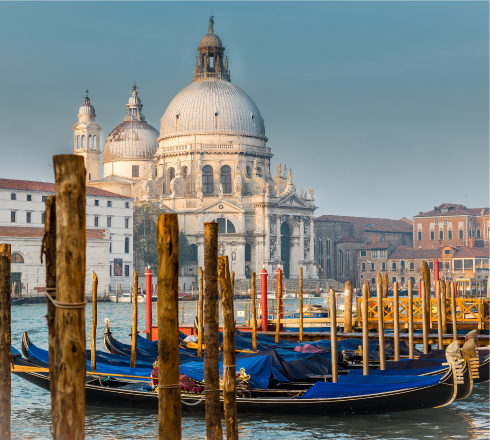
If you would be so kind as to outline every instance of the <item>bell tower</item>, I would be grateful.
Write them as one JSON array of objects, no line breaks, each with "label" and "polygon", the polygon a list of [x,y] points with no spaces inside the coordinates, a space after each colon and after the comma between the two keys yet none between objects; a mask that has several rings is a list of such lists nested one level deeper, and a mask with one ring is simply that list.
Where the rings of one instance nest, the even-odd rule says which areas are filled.
[{"label": "bell tower", "polygon": [[100,136],[101,126],[95,122],[96,115],[94,107],[90,103],[89,93],[87,89],[84,104],[79,108],[78,123],[73,126],[74,136],[74,154],[84,156],[87,173],[87,184],[91,181],[98,180],[100,176]]}]

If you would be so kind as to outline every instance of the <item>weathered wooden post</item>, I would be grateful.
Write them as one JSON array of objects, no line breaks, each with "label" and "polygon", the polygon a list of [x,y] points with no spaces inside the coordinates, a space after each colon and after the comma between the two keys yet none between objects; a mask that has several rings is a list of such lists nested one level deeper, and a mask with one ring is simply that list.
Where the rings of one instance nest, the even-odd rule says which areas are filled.
[{"label": "weathered wooden post", "polygon": [[93,314],[92,318],[91,339],[91,372],[96,372],[96,340],[97,318],[97,296],[98,278],[94,271],[93,273],[93,279],[92,298],[92,302]]},{"label": "weathered wooden post", "polygon": [[347,293],[345,297],[344,306],[344,333],[348,333],[352,332],[352,310],[353,290],[353,286],[352,281],[347,281],[345,286]]},{"label": "weathered wooden post", "polygon": [[10,440],[11,436],[11,375],[10,371],[11,357],[11,291],[10,287],[11,279],[11,244],[0,244],[0,437],[6,440]]},{"label": "weathered wooden post", "polygon": [[428,348],[427,319],[427,310],[426,306],[427,300],[427,296],[425,290],[425,284],[423,281],[421,284],[422,314],[422,322],[423,344],[423,350],[424,354],[427,354],[429,350]]},{"label": "weathered wooden post", "polygon": [[370,289],[369,282],[365,281],[363,284],[362,293],[362,340],[363,344],[362,348],[363,356],[363,375],[369,375],[369,335],[368,308],[368,304],[370,293]]},{"label": "weathered wooden post", "polygon": [[407,309],[408,319],[409,344],[409,358],[412,359],[414,358],[414,337],[413,314],[413,281],[409,279],[408,286],[408,305]]},{"label": "weathered wooden post", "polygon": [[316,295],[317,297],[320,296],[320,284],[318,281],[316,288]]},{"label": "weathered wooden post", "polygon": [[[234,297],[235,295],[235,271],[232,271],[231,274],[231,287],[233,295]],[[241,288],[241,283],[240,285],[240,290]]]},{"label": "weathered wooden post", "polygon": [[385,358],[384,335],[384,310],[382,292],[382,279],[381,274],[378,273],[376,280],[377,298],[378,325],[379,350],[380,362],[380,369],[385,371]]},{"label": "weathered wooden post", "polygon": [[387,298],[389,285],[389,281],[387,272],[384,272],[382,276],[382,283],[381,281],[382,287],[382,298]]},{"label": "weathered wooden post", "polygon": [[[45,231],[42,243],[42,255],[45,259],[46,273],[46,292],[50,294],[53,299],[56,300],[56,213],[55,196],[47,196],[45,204],[46,208],[45,213]],[[56,308],[53,302],[48,300],[47,305],[48,343],[48,347],[49,359],[53,359],[57,350],[54,348],[57,342],[55,324]],[[59,411],[56,398],[57,392],[57,381],[50,380],[51,405],[52,423],[52,431],[57,433],[60,421],[59,417],[53,418]]]},{"label": "weathered wooden post", "polygon": [[438,349],[441,350],[443,349],[443,335],[442,316],[443,312],[442,307],[443,301],[442,303],[441,293],[442,295],[441,289],[441,285],[444,283],[441,281],[437,281],[435,282],[437,287],[435,290],[437,306],[437,314],[438,336]]},{"label": "weathered wooden post", "polygon": [[118,287],[119,287],[118,283],[117,282],[115,287],[116,287],[115,293],[116,297],[116,303],[118,303],[119,295]]},{"label": "weathered wooden post", "polygon": [[279,342],[280,328],[281,323],[282,305],[282,271],[280,266],[276,272],[277,282],[277,312],[276,321],[275,342],[277,343]]},{"label": "weathered wooden post", "polygon": [[430,278],[430,270],[427,262],[423,261],[421,266],[421,270],[422,284],[423,288],[422,291],[425,292],[426,297],[425,302],[425,316],[425,323],[427,331],[430,330],[430,318],[431,314],[430,299],[430,291],[431,287]]},{"label": "weathered wooden post", "polygon": [[400,350],[399,331],[400,333],[399,324],[399,297],[398,282],[393,282],[393,308],[394,330],[394,350],[395,354],[394,358],[395,362],[400,360]]},{"label": "weathered wooden post", "polygon": [[138,316],[138,297],[137,293],[138,289],[138,276],[135,270],[133,276],[133,314],[132,335],[131,354],[130,365],[131,369],[136,367],[137,353],[137,336],[138,332],[137,328]]},{"label": "weathered wooden post", "polygon": [[177,214],[162,214],[158,216],[157,231],[158,267],[158,284],[157,307],[159,369],[158,379],[159,397],[159,439],[181,439],[181,398],[179,364],[178,296],[179,252],[179,231]]},{"label": "weathered wooden post", "polygon": [[56,306],[54,325],[55,329],[54,354],[49,365],[50,380],[56,382],[55,387],[56,394],[52,398],[52,416],[53,426],[52,433],[55,440],[67,439],[78,440],[84,438],[85,422],[86,335],[85,326],[85,309],[86,303],[85,290],[86,252],[86,172],[83,157],[74,155],[58,155],[53,158],[55,179],[56,205],[56,300],[51,299],[49,292],[46,292],[48,300]]},{"label": "weathered wooden post", "polygon": [[223,393],[225,420],[227,439],[235,440],[238,439],[238,432],[236,402],[236,363],[235,340],[234,310],[233,303],[233,293],[232,289],[227,256],[218,256],[218,265],[219,281],[221,293],[223,329]]},{"label": "weathered wooden post", "polygon": [[256,339],[257,327],[256,304],[256,276],[255,272],[252,272],[251,277],[251,291],[252,313],[252,335],[253,351],[257,351],[257,344]]},{"label": "weathered wooden post", "polygon": [[440,283],[441,299],[442,327],[442,333],[445,334],[447,333],[447,298],[446,285],[446,281],[441,279]]},{"label": "weathered wooden post", "polygon": [[203,323],[203,272],[202,267],[199,267],[199,276],[198,280],[199,284],[198,310],[198,338],[197,357],[202,357]]},{"label": "weathered wooden post", "polygon": [[299,287],[298,285],[299,293],[299,342],[303,341],[303,309],[303,269],[301,266],[299,269]]},{"label": "weathered wooden post", "polygon": [[219,324],[216,318],[218,310],[218,224],[214,222],[205,223],[204,248],[204,258],[205,298],[204,335],[205,342],[204,373],[206,400],[205,404],[206,412],[206,434],[208,440],[217,440],[222,439],[223,435],[221,423],[220,402],[219,371]]},{"label": "weathered wooden post", "polygon": [[450,291],[451,295],[451,303],[452,319],[453,341],[457,341],[458,340],[457,335],[457,315],[456,317],[457,310],[456,306],[455,287],[455,283],[451,283]]},{"label": "weathered wooden post", "polygon": [[331,345],[331,353],[332,375],[332,382],[337,384],[338,380],[338,359],[337,338],[336,315],[336,301],[335,290],[331,289],[330,292],[330,323]]}]

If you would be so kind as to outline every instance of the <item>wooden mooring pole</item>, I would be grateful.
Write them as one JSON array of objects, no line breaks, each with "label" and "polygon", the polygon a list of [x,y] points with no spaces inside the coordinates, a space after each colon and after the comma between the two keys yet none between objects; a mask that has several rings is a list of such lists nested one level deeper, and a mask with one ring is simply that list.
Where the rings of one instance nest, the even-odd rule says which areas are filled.
[{"label": "wooden mooring pole", "polygon": [[[231,287],[233,295],[234,297],[235,295],[235,271],[232,271],[230,276],[231,282]],[[241,283],[240,285],[240,291],[241,289]]]},{"label": "wooden mooring pole", "polygon": [[399,362],[400,358],[400,344],[399,335],[400,331],[399,326],[399,297],[398,282],[393,282],[393,301],[394,307],[393,305],[394,333],[394,360]]},{"label": "wooden mooring pole", "polygon": [[98,278],[94,271],[93,274],[92,299],[92,317],[91,340],[91,372],[96,372],[96,341],[97,319],[97,296]]},{"label": "wooden mooring pole", "polygon": [[225,417],[226,435],[228,440],[238,440],[238,435],[237,415],[236,402],[236,363],[235,340],[234,310],[233,301],[233,291],[231,285],[231,280],[229,270],[228,256],[218,256],[218,270],[221,295],[222,309],[223,334],[223,404]]},{"label": "wooden mooring pole", "polygon": [[223,436],[221,421],[219,374],[219,325],[217,317],[218,313],[218,224],[214,222],[209,222],[204,224],[204,263],[205,297],[204,337],[205,343],[204,373],[206,400],[205,405],[206,415],[206,436],[207,440],[221,440]]},{"label": "wooden mooring pole", "polygon": [[353,290],[353,286],[352,281],[347,281],[345,286],[347,293],[345,296],[344,307],[344,333],[348,333],[352,332],[352,310]]},{"label": "wooden mooring pole", "polygon": [[444,282],[439,280],[435,281],[437,288],[435,289],[437,308],[437,314],[438,336],[438,349],[441,350],[443,349],[443,331],[442,318],[443,310],[442,303],[443,305],[441,286]]},{"label": "wooden mooring pole", "polygon": [[198,284],[199,282],[198,291],[198,338],[197,357],[202,358],[202,352],[203,330],[203,272],[202,267],[199,267],[199,273]]},{"label": "wooden mooring pole", "polygon": [[131,369],[136,367],[137,353],[137,336],[138,332],[137,328],[138,318],[138,297],[137,293],[138,289],[138,276],[135,270],[133,276],[133,312],[132,335],[131,354],[130,365]]},{"label": "wooden mooring pole", "polygon": [[447,281],[443,280],[440,281],[441,285],[441,289],[442,317],[442,332],[443,334],[447,334],[447,317],[448,293],[446,289],[447,283]]},{"label": "wooden mooring pole", "polygon": [[425,290],[425,284],[423,281],[421,284],[421,288],[422,322],[423,344],[423,351],[426,355],[429,351],[428,345],[427,312],[426,304],[427,300],[427,296]]},{"label": "wooden mooring pole", "polygon": [[276,319],[275,342],[279,344],[279,338],[281,321],[282,303],[282,272],[280,268],[280,266],[276,272],[277,280],[277,312]]},{"label": "wooden mooring pole", "polygon": [[430,299],[430,291],[431,287],[430,278],[430,270],[427,262],[423,260],[421,267],[422,290],[425,294],[425,315],[423,315],[425,320],[426,332],[430,331],[430,318],[431,314]]},{"label": "wooden mooring pole", "polygon": [[379,345],[380,367],[381,370],[385,370],[385,358],[384,335],[384,311],[382,291],[382,279],[381,274],[378,273],[376,280],[377,298],[378,329]]},{"label": "wooden mooring pole", "polygon": [[413,281],[409,279],[408,284],[408,307],[406,312],[408,315],[408,327],[409,339],[408,343],[409,347],[409,358],[412,359],[414,358],[414,336],[413,313]]},{"label": "wooden mooring pole", "polygon": [[257,327],[256,304],[256,276],[255,272],[252,272],[251,277],[251,291],[252,313],[252,337],[253,351],[257,351],[257,343],[256,339]]},{"label": "wooden mooring pole", "polygon": [[10,286],[11,280],[11,244],[0,244],[0,437],[6,440],[10,440],[11,436],[11,374],[10,370],[11,358],[11,290]]},{"label": "wooden mooring pole", "polygon": [[456,307],[455,288],[455,284],[451,282],[450,285],[451,300],[452,322],[453,337],[453,341],[457,341],[458,340],[457,335],[457,317],[456,315],[457,311]]},{"label": "wooden mooring pole", "polygon": [[303,307],[303,269],[301,266],[299,269],[299,287],[298,285],[299,293],[299,342],[303,342],[303,316],[304,312]]},{"label": "wooden mooring pole", "polygon": [[389,282],[388,276],[387,272],[384,272],[382,276],[381,284],[382,286],[382,298],[386,299],[388,294]]},{"label": "wooden mooring pole", "polygon": [[369,282],[365,281],[363,284],[362,293],[362,342],[363,364],[363,375],[369,375],[369,333],[368,310],[368,304],[370,293],[370,289]]},{"label": "wooden mooring pole", "polygon": [[53,157],[55,179],[56,207],[56,300],[52,301],[56,308],[54,324],[55,331],[54,354],[49,364],[50,380],[55,382],[55,393],[52,397],[52,417],[53,425],[52,432],[54,440],[79,440],[84,438],[85,422],[86,335],[85,326],[85,308],[86,304],[85,291],[86,245],[86,172],[83,156],[69,155],[58,155]]},{"label": "wooden mooring pole", "polygon": [[332,382],[337,384],[338,380],[338,360],[337,337],[336,314],[337,311],[336,306],[336,301],[335,290],[331,288],[330,293],[330,323],[331,345],[331,353],[332,375]]}]

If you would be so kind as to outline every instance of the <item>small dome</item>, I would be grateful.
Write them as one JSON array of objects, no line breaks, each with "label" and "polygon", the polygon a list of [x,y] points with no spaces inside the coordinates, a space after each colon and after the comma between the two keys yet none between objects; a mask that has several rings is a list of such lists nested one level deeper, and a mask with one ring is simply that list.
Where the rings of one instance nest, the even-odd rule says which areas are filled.
[{"label": "small dome", "polygon": [[254,136],[265,137],[265,128],[264,121],[260,112],[253,100],[241,89],[230,82],[219,80],[193,82],[176,95],[167,108],[161,120],[160,135],[163,137],[194,133],[211,133],[215,132],[235,134],[248,134]]},{"label": "small dome", "polygon": [[207,47],[222,47],[222,43],[220,38],[210,30],[208,34],[205,35],[202,39],[200,43],[200,48]]},{"label": "small dome", "polygon": [[152,160],[156,152],[158,145],[157,139],[158,137],[158,131],[146,122],[142,121],[130,120],[122,123],[112,130],[105,140],[103,151],[103,162],[107,162],[121,160]]},{"label": "small dome", "polygon": [[141,104],[141,99],[137,96],[131,96],[128,101],[128,105],[131,106],[136,106]]},{"label": "small dome", "polygon": [[87,96],[84,101],[84,105],[82,105],[79,109],[79,114],[82,115],[94,115],[95,117],[95,111],[94,107],[90,104],[90,98]]}]

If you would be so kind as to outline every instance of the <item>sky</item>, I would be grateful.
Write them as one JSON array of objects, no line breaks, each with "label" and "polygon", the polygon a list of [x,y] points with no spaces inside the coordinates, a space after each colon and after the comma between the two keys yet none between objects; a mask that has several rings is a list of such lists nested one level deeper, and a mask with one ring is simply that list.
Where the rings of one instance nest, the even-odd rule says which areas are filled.
[{"label": "sky", "polygon": [[327,214],[395,218],[410,217],[444,203],[460,203],[470,207],[489,207],[489,2],[190,2],[0,2],[0,83],[2,88],[0,110],[0,178],[53,181],[52,155],[73,152],[73,126],[88,87],[104,139],[124,118],[133,80],[137,82],[147,122],[159,130],[160,120],[173,97],[191,82],[199,40],[206,34],[211,8],[215,22],[215,32],[225,45],[232,82],[248,93],[261,111],[272,151],[272,172],[279,161],[291,168],[296,190],[313,188],[317,215]]}]

